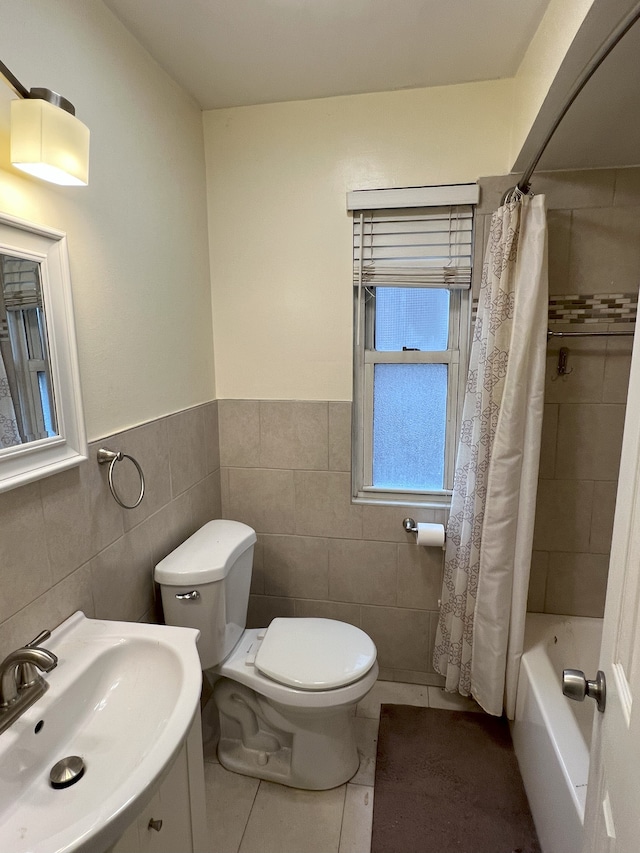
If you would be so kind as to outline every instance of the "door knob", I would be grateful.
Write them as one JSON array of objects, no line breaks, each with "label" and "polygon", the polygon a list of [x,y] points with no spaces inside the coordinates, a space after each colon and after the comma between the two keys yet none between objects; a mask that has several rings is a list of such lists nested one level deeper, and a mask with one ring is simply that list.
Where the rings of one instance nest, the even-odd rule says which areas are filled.
[{"label": "door knob", "polygon": [[604,712],[606,701],[606,681],[604,672],[598,670],[595,680],[587,680],[582,670],[572,669],[565,669],[563,672],[562,687],[564,695],[571,699],[578,701],[583,701],[586,695],[596,701],[599,712]]}]

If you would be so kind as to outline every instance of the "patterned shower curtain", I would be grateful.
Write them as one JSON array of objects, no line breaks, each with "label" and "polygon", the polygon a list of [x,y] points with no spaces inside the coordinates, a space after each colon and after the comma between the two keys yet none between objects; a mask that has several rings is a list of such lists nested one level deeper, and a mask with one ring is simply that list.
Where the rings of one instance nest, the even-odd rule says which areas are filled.
[{"label": "patterned shower curtain", "polygon": [[493,214],[484,262],[455,469],[451,510],[448,522],[442,600],[433,656],[434,669],[446,678],[445,690],[473,696],[489,714],[513,716],[519,664],[522,649],[533,532],[543,406],[548,302],[546,213],[544,196],[530,197],[518,193]]},{"label": "patterned shower curtain", "polygon": [[21,444],[21,438],[18,430],[15,413],[14,404],[12,398],[2,353],[0,349],[0,449],[14,446]]}]

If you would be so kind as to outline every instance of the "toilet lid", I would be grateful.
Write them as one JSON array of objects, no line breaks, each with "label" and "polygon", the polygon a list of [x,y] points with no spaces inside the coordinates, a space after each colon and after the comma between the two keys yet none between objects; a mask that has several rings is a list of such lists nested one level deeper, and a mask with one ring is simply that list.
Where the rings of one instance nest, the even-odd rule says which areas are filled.
[{"label": "toilet lid", "polygon": [[367,673],[376,660],[376,648],[370,637],[356,626],[334,620],[318,618],[275,618],[269,626],[255,658],[255,665],[262,673],[283,684],[306,690],[323,690],[335,688],[353,683]]}]

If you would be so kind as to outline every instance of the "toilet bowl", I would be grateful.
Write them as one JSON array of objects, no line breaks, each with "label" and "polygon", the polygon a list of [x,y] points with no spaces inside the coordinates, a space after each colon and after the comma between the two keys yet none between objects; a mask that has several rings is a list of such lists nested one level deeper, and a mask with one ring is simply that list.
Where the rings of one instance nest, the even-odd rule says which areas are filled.
[{"label": "toilet bowl", "polygon": [[157,565],[154,578],[160,584],[166,624],[199,628],[198,648],[203,668],[215,680],[213,695],[219,717],[218,757],[222,765],[232,771],[300,788],[319,790],[341,785],[357,772],[359,761],[353,725],[354,708],[375,683],[378,673],[375,645],[368,635],[355,626],[334,620],[310,618],[275,618],[266,629],[246,629],[246,617],[256,533],[248,526],[231,520],[212,520]]}]

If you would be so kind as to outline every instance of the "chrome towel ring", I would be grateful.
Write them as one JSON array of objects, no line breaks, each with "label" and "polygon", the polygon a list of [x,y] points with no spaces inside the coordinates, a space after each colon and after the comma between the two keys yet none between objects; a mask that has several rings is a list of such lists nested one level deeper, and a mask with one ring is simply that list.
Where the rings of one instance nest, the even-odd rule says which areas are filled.
[{"label": "chrome towel ring", "polygon": [[[114,498],[119,505],[126,509],[134,509],[140,504],[144,496],[145,490],[145,483],[143,471],[136,459],[131,456],[120,451],[115,452],[104,448],[100,448],[97,453],[97,459],[99,464],[109,464],[108,475],[108,481],[110,490]],[[117,493],[114,485],[113,478],[114,467],[116,462],[121,461],[127,457],[135,466],[138,472],[140,479],[140,492],[136,501],[131,505],[124,503]]]}]

